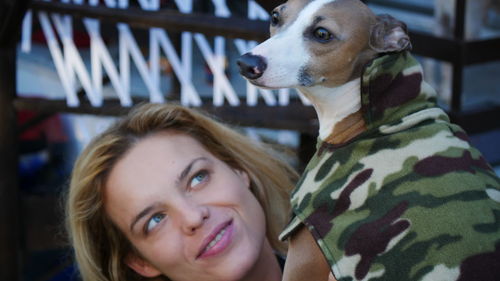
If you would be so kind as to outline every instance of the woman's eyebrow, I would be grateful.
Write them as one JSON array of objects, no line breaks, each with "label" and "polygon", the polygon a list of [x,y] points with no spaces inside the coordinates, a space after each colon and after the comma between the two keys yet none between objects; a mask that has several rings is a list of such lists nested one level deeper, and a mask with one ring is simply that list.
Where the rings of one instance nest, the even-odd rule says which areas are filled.
[{"label": "woman's eyebrow", "polygon": [[137,215],[136,216],[133,220],[130,226],[130,231],[133,232],[133,229],[134,227],[137,223],[139,221],[145,216],[153,210],[158,204],[159,203],[156,203],[147,207],[143,210]]},{"label": "woman's eyebrow", "polygon": [[[189,174],[194,164],[199,161],[210,161],[208,158],[204,157],[199,157],[194,159],[183,169],[183,170],[179,175],[176,181],[176,184],[179,185],[181,181],[183,181]],[[155,203],[147,207],[138,214],[135,217],[132,221],[131,225],[130,226],[130,231],[133,232],[133,229],[138,222],[145,216],[149,214],[159,203]]]},{"label": "woman's eyebrow", "polygon": [[184,169],[179,175],[176,181],[176,184],[179,185],[187,176],[190,172],[194,164],[199,161],[209,161],[209,159],[205,157],[200,157],[193,159]]}]

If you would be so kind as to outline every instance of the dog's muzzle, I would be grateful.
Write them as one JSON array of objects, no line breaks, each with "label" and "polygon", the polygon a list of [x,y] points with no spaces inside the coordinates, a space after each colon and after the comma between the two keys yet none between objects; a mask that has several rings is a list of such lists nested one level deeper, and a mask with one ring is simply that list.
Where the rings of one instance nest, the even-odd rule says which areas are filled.
[{"label": "dog's muzzle", "polygon": [[249,79],[252,80],[256,79],[262,76],[267,66],[266,60],[262,56],[254,55],[250,53],[246,53],[240,57],[237,61],[237,63],[240,69],[240,74]]}]

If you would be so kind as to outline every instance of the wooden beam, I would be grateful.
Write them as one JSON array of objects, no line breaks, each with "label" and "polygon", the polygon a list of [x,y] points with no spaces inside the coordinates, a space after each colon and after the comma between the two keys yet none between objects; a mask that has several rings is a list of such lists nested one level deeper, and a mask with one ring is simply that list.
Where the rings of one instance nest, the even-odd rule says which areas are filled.
[{"label": "wooden beam", "polygon": [[493,39],[488,39],[469,41],[466,42],[464,48],[465,55],[464,60],[465,60],[464,65],[470,65],[495,61],[500,61],[500,38],[491,38]]},{"label": "wooden beam", "polygon": [[432,16],[434,13],[434,8],[423,5],[415,4],[414,2],[404,1],[397,1],[377,0],[364,0],[366,1],[361,1],[367,4],[373,4],[385,7],[402,10],[414,13],[423,14],[428,16]]},{"label": "wooden beam", "polygon": [[[311,106],[305,106],[299,101],[293,100],[287,107],[279,106],[270,106],[264,105],[250,106],[244,105],[244,100],[240,101],[242,105],[234,107],[229,105],[221,106],[214,106],[210,104],[210,100],[205,99],[200,109],[226,122],[234,125],[259,127],[266,128],[294,130],[315,135],[318,129],[317,115]],[[119,116],[127,113],[130,108],[123,108],[117,99],[105,99],[102,107],[94,107],[86,102],[82,103],[79,107],[68,107],[65,100],[51,100],[35,98],[18,98],[14,101],[14,105],[17,110],[28,110],[37,112],[42,114],[51,113],[63,113],[88,114],[106,116]],[[137,104],[148,101],[146,99],[134,99],[134,104]]]},{"label": "wooden beam", "polygon": [[484,107],[473,110],[467,111],[457,112],[453,112],[449,113],[451,121],[459,125],[470,135],[481,133],[493,130],[500,128],[500,106],[492,106],[488,107]]},{"label": "wooden beam", "polygon": [[275,7],[287,1],[285,0],[256,0],[257,3],[270,13]]},{"label": "wooden beam", "polygon": [[[262,105],[252,106],[242,105],[234,107],[226,105],[218,107],[211,105],[209,99],[204,99],[203,105],[200,109],[224,121],[234,125],[249,126],[267,128],[295,130],[306,134],[317,135],[318,123],[316,114],[314,110],[311,106],[304,106],[298,101],[293,100],[287,107]],[[121,107],[117,99],[109,99],[105,100],[102,107],[94,107],[84,101],[80,107],[68,107],[65,100],[53,100],[34,98],[18,98],[13,101],[16,110],[28,110],[37,112],[42,114],[46,113],[63,113],[86,114],[105,116],[120,116],[127,113],[130,108],[125,108]],[[500,128],[500,122],[493,122],[500,119],[500,107],[496,107],[480,108],[473,111],[453,112],[449,113],[452,121],[463,127],[467,132],[472,134]],[[137,104],[148,101],[145,99],[139,99],[135,98],[133,104]],[[240,101],[243,105],[244,100]]]},{"label": "wooden beam", "polygon": [[226,37],[262,41],[269,37],[268,33],[269,25],[268,21],[258,21],[235,17],[227,18],[223,18],[205,14],[185,14],[171,10],[148,11],[132,7],[125,9],[105,8],[107,7],[97,6],[66,4],[58,2],[52,2],[34,1],[30,7],[36,11],[41,11],[52,13],[69,14],[76,18],[93,18],[110,23],[126,23],[133,27],[144,28],[156,27],[166,29],[170,31],[188,31],[200,33],[210,36],[214,36],[218,35]]}]

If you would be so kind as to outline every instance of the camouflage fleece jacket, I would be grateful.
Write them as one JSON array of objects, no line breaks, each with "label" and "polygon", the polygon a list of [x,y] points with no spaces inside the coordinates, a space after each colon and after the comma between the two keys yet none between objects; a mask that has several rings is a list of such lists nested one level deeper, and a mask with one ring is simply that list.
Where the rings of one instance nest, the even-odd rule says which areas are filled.
[{"label": "camouflage fleece jacket", "polygon": [[306,225],[318,243],[338,281],[357,280],[380,280],[399,281],[422,280],[434,281],[457,280],[500,280],[500,181],[477,149],[470,146],[465,133],[460,127],[449,123],[447,115],[435,105],[435,91],[423,81],[421,67],[409,53],[384,55],[371,62],[364,70],[361,82],[362,108],[367,127],[366,131],[346,144],[334,145],[319,140],[317,150],[292,194],[293,219],[280,236],[283,240],[302,223]]}]

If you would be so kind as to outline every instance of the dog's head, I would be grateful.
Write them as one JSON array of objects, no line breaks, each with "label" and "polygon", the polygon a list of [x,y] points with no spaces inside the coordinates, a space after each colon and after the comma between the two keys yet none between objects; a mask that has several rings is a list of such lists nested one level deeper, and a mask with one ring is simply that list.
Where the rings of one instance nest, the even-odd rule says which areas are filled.
[{"label": "dog's head", "polygon": [[270,32],[271,37],[237,60],[241,74],[252,83],[257,86],[267,88],[277,88],[308,87],[318,85],[329,87],[336,87],[360,76],[364,65],[379,53],[400,51],[411,47],[405,24],[387,15],[376,17],[369,8],[359,0],[291,0],[275,8],[271,14]]}]

